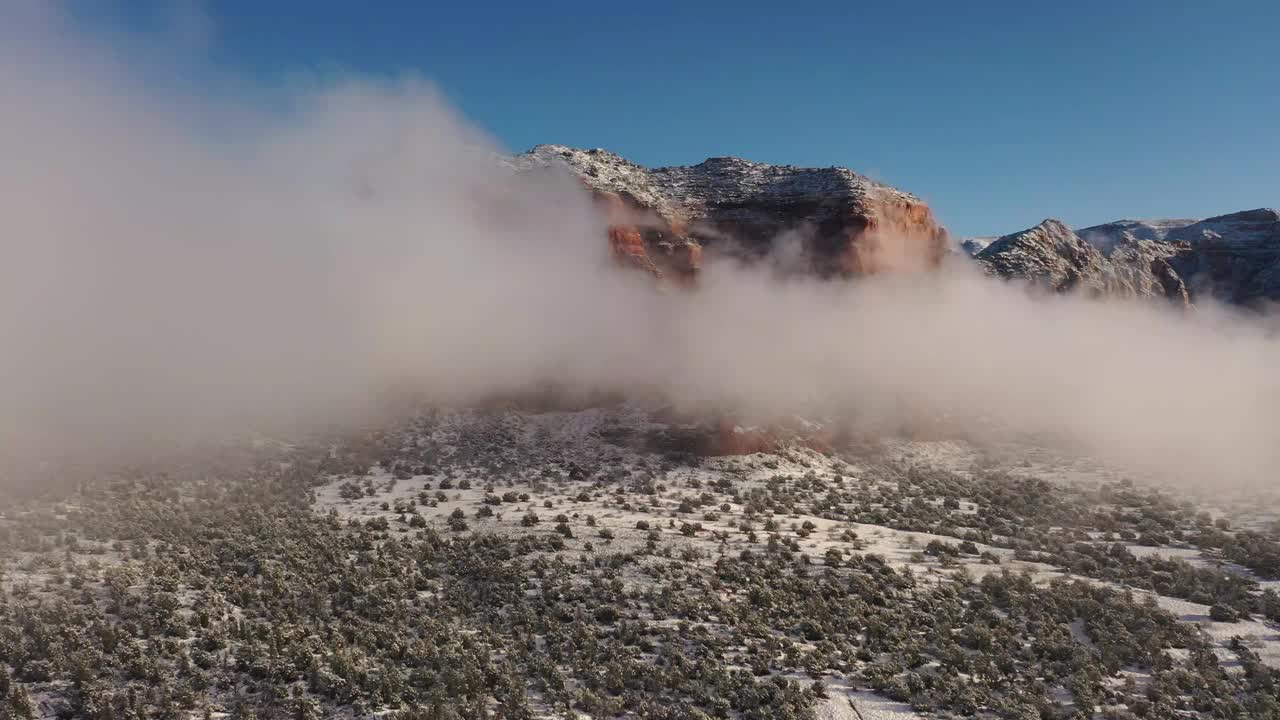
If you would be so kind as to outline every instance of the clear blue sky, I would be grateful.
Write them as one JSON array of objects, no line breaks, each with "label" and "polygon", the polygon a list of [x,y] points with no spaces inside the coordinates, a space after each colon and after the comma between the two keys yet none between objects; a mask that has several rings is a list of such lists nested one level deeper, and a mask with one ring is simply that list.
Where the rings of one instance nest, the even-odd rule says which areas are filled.
[{"label": "clear blue sky", "polygon": [[999,234],[1027,227],[1050,215],[1080,226],[1126,217],[1197,217],[1280,203],[1280,0],[1196,2],[1138,0],[887,2],[600,2],[473,2],[457,1],[219,0],[201,5],[202,15],[174,14],[173,3],[156,0],[71,0],[84,26],[95,32],[133,35],[178,23],[193,33],[216,68],[260,82],[302,73],[357,72],[384,75],[413,72],[433,79],[468,117],[515,151],[543,142],[610,149],[645,165],[686,164],[722,154],[796,165],[844,165],[925,197],[952,231],[961,235]]}]

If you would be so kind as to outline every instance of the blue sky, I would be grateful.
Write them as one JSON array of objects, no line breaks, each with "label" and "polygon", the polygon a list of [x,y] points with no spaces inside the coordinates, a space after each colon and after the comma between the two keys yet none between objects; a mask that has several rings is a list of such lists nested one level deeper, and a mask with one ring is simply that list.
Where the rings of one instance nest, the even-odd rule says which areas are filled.
[{"label": "blue sky", "polygon": [[1252,0],[1220,3],[1134,0],[901,2],[489,2],[286,0],[220,0],[199,5],[149,0],[70,0],[80,23],[91,32],[145,44],[160,36],[198,49],[199,65],[266,87],[300,75],[413,73],[432,79],[469,118],[514,151],[542,142],[607,148],[645,165],[686,164],[722,154],[797,165],[844,165],[923,196],[955,234],[970,235],[1011,233],[1052,215],[1078,227],[1124,217],[1199,217],[1280,202],[1280,1]]}]

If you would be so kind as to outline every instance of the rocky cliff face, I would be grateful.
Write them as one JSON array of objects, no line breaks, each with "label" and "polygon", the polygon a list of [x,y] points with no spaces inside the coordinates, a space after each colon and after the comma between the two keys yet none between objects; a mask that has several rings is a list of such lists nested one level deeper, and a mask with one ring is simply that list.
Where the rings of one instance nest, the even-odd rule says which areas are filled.
[{"label": "rocky cliff face", "polygon": [[1113,296],[1161,298],[1182,306],[1189,305],[1188,292],[1181,278],[1169,263],[1174,251],[1154,241],[1128,238],[1116,243],[1106,252],[1085,241],[1062,222],[1047,218],[1035,227],[1002,237],[989,244],[975,256],[988,272],[1007,278],[1024,278],[1058,292],[1074,291],[1093,296]]},{"label": "rocky cliff face", "polygon": [[554,145],[541,145],[511,160],[517,171],[558,167],[573,173],[591,190],[611,218],[611,240],[616,254],[628,263],[658,275],[692,276],[701,268],[703,246],[720,255],[754,260],[776,253],[781,243],[798,243],[803,250],[804,270],[826,276],[933,268],[947,250],[947,234],[937,223],[927,205],[915,197],[841,168],[803,168],[757,163],[737,158],[712,158],[693,166],[645,168],[604,150],[582,150]]}]

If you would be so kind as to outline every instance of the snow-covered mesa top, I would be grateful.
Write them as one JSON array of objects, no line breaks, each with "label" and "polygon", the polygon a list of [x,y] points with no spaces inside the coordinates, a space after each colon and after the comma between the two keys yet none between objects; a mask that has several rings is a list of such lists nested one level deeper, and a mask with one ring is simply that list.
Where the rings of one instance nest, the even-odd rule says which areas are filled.
[{"label": "snow-covered mesa top", "polygon": [[667,217],[698,217],[710,208],[723,208],[742,203],[789,205],[797,203],[871,199],[919,202],[919,198],[841,167],[810,168],[762,163],[734,157],[709,158],[695,165],[646,168],[604,149],[583,150],[560,145],[539,145],[527,152],[510,158],[509,163],[518,171],[563,167],[594,190],[629,195],[641,204]]}]

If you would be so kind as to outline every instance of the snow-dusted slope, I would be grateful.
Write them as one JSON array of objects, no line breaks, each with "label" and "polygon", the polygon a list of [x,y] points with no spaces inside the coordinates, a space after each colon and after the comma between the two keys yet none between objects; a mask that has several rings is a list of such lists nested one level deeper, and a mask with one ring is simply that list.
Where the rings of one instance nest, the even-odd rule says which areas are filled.
[{"label": "snow-dusted slope", "polygon": [[1027,279],[1057,291],[1081,291],[1095,295],[1162,298],[1185,306],[1189,301],[1185,286],[1168,261],[1174,252],[1170,247],[1149,240],[1125,239],[1112,246],[1108,254],[1086,241],[1057,219],[1046,219],[1035,227],[998,238],[975,256],[990,273],[1003,277]]},{"label": "snow-dusted slope", "polygon": [[680,211],[679,204],[670,192],[656,182],[647,168],[633,163],[614,153],[601,149],[582,150],[559,145],[537,145],[528,152],[514,156],[508,161],[519,173],[544,170],[562,170],[577,177],[592,190],[628,197],[638,204],[653,210],[669,220],[677,216]]},{"label": "snow-dusted slope", "polygon": [[1194,296],[1207,296],[1234,303],[1248,304],[1261,300],[1280,301],[1280,212],[1265,208],[1237,212],[1201,220],[1123,220],[1083,229],[1079,236],[1106,252],[1144,239],[1168,248],[1169,263],[1183,280]]}]

